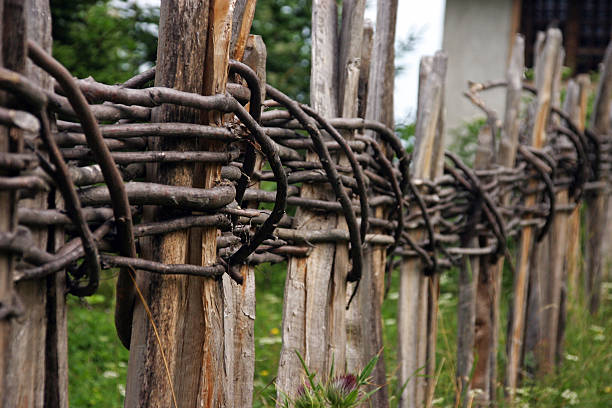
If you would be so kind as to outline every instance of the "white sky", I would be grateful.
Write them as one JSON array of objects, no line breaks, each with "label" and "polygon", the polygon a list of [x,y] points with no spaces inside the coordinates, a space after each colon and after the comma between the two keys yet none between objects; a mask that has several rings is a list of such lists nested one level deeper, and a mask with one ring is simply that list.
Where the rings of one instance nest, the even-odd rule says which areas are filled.
[{"label": "white sky", "polygon": [[[418,68],[421,55],[432,55],[441,48],[442,42],[445,0],[398,0],[399,4],[396,31],[396,40],[405,39],[410,33],[415,32],[420,33],[419,39],[414,50],[396,61],[396,65],[400,65],[405,68],[395,79],[394,109],[396,122],[413,119],[416,114],[417,93],[418,85]],[[376,0],[367,0],[368,8],[365,16],[375,23],[376,17]],[[160,0],[135,0],[142,4],[159,5]]]},{"label": "white sky", "polygon": [[[441,49],[442,43],[445,0],[398,0],[399,2],[396,31],[396,40],[401,40],[407,38],[409,34],[415,32],[420,33],[419,39],[416,44],[415,50],[405,54],[402,58],[396,60],[396,64],[405,68],[395,79],[394,107],[395,119],[397,123],[415,118],[416,112],[418,84],[418,69],[420,58],[425,55],[433,55],[437,50]],[[375,22],[376,18],[375,0],[368,0],[368,8],[366,12],[366,17]]]}]

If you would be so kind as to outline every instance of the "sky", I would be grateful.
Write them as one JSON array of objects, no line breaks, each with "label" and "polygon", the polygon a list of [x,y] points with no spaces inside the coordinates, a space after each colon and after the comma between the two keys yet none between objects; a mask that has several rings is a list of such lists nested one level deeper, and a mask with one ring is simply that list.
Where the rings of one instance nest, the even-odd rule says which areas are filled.
[{"label": "sky", "polygon": [[[445,0],[399,0],[396,32],[396,40],[407,38],[411,33],[416,32],[420,34],[415,49],[396,60],[396,65],[400,65],[405,68],[395,79],[395,87],[394,110],[396,122],[411,121],[416,115],[418,80],[418,67],[421,56],[432,55],[441,48],[442,43]],[[376,0],[367,0],[366,18],[376,22]],[[159,5],[160,0],[136,0],[142,4]]]},{"label": "sky", "polygon": [[[399,0],[396,33],[396,40],[406,39],[411,33],[416,32],[420,34],[414,50],[402,56],[395,63],[405,68],[395,79],[394,110],[396,122],[410,121],[414,119],[416,115],[418,80],[418,69],[420,58],[425,55],[432,55],[441,48],[442,44],[445,0]],[[376,18],[376,1],[368,0],[368,7],[365,16],[375,22]]]}]

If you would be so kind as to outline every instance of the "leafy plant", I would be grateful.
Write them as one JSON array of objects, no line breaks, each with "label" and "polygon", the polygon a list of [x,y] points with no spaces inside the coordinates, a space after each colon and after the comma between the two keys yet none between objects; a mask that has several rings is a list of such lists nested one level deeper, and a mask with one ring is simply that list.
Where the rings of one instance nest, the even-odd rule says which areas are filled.
[{"label": "leafy plant", "polygon": [[321,407],[340,408],[353,408],[358,406],[367,401],[370,396],[377,392],[379,387],[369,392],[365,392],[361,389],[369,383],[370,376],[378,360],[378,354],[368,362],[359,375],[350,374],[334,375],[334,367],[333,362],[327,379],[323,382],[316,380],[316,373],[310,372],[305,363],[300,353],[295,351],[306,374],[307,381],[298,390],[294,399],[284,394],[283,407],[290,408],[317,408]]}]

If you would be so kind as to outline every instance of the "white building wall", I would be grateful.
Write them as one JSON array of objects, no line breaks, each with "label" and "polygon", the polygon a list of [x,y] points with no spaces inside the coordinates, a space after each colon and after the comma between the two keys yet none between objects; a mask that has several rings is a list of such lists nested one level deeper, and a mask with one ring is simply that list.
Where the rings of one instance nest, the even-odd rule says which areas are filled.
[{"label": "white building wall", "polygon": [[[484,116],[481,111],[475,109],[463,94],[467,88],[467,80],[479,82],[504,78],[509,50],[513,0],[446,0],[443,45],[443,50],[448,54],[448,69],[445,101],[447,109],[447,128],[451,133],[451,137],[446,139],[451,143],[452,131],[463,123]],[[504,100],[505,94],[503,90],[496,90],[483,93],[483,99],[503,117]]]}]

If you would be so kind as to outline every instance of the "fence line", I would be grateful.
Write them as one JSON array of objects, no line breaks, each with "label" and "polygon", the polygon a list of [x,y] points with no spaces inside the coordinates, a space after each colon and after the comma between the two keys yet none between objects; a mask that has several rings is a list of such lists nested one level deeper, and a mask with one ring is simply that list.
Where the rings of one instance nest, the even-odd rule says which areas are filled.
[{"label": "fence line", "polygon": [[[586,201],[589,229],[587,287],[592,312],[597,309],[603,256],[601,244],[606,225],[610,155],[608,114],[612,90],[612,48],[608,49],[594,109],[592,129],[585,128],[586,82],[569,85],[565,110],[560,109],[561,32],[552,28],[540,41],[535,88],[521,83],[523,40],[517,37],[506,81],[471,84],[466,96],[486,113],[487,125],[481,129],[474,169],[444,149],[444,86],[447,61],[442,52],[422,60],[414,152],[409,156],[381,112],[389,107],[384,85],[378,91],[373,81],[390,81],[386,72],[370,73],[368,99],[358,99],[360,70],[350,62],[360,57],[361,36],[346,44],[343,109],[322,106],[333,100],[325,86],[330,65],[314,83],[321,106],[302,105],[265,83],[265,45],[241,28],[231,42],[233,7],[216,10],[209,23],[228,53],[209,53],[212,73],[203,96],[189,83],[175,84],[172,61],[161,58],[157,68],[122,85],[107,86],[90,79],[75,81],[52,57],[31,41],[27,46],[30,59],[57,80],[56,90],[45,89],[10,66],[0,69],[0,88],[9,96],[0,107],[0,122],[19,143],[0,153],[0,187],[7,209],[19,207],[19,200],[59,191],[68,211],[44,206],[14,209],[16,221],[5,220],[0,236],[4,278],[21,283],[66,275],[68,292],[82,297],[95,292],[101,268],[120,267],[116,320],[119,336],[131,353],[127,406],[162,400],[171,405],[167,384],[170,379],[181,406],[200,399],[197,387],[186,378],[201,378],[212,398],[233,407],[252,404],[254,291],[254,264],[289,260],[283,319],[283,348],[278,382],[279,390],[293,396],[301,382],[296,349],[316,372],[327,372],[333,355],[354,371],[382,347],[380,309],[384,287],[384,263],[393,272],[399,259],[400,295],[398,312],[400,384],[407,383],[400,400],[401,407],[431,406],[435,384],[435,346],[440,272],[452,267],[459,267],[458,398],[469,405],[475,388],[482,389],[479,405],[495,399],[500,287],[504,257],[511,266],[508,239],[519,240],[519,259],[515,267],[515,282],[506,377],[510,398],[518,384],[526,333],[524,323],[539,318],[534,349],[540,372],[550,372],[561,347],[564,320],[565,282],[576,282],[578,206]],[[501,85],[508,89],[503,122],[480,100],[479,93]],[[142,287],[171,364],[166,368],[143,304],[133,298],[132,276]],[[1,324],[21,313],[12,284],[2,289]],[[57,239],[58,247],[40,248],[35,233],[52,226],[65,231],[66,239]],[[357,119],[358,101],[382,111]],[[219,335],[198,339],[200,320]],[[200,303],[198,314],[173,293]],[[384,368],[380,364],[374,380],[384,385]],[[525,109],[521,106],[524,92],[535,101]],[[376,406],[389,404],[385,393],[378,393]],[[204,374],[193,358],[210,362]],[[239,54],[229,44],[244,44],[246,55]],[[305,226],[303,217],[317,217],[321,222]],[[475,347],[479,361],[470,380]],[[275,183],[274,191],[264,190],[262,181]],[[159,31],[166,48],[176,45]],[[528,287],[542,296],[528,300]],[[24,305],[26,311],[39,303],[29,299]],[[393,45],[382,34],[374,40]],[[5,377],[19,368],[9,364]],[[247,62],[229,61],[229,55]],[[549,256],[551,266],[541,264]]]}]

